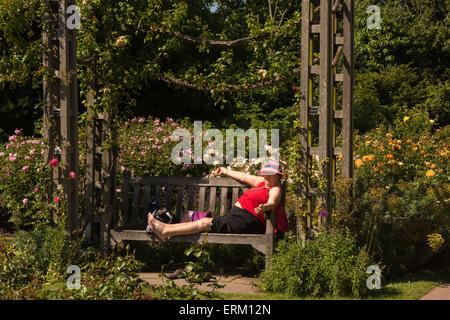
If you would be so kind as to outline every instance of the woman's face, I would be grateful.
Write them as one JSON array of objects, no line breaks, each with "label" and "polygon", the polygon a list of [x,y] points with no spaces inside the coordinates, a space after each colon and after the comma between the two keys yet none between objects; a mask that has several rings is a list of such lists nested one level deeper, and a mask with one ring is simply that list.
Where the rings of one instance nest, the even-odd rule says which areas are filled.
[{"label": "woman's face", "polygon": [[280,179],[280,175],[278,174],[275,174],[271,175],[263,175],[264,179],[267,181],[270,186],[274,186],[279,184]]}]

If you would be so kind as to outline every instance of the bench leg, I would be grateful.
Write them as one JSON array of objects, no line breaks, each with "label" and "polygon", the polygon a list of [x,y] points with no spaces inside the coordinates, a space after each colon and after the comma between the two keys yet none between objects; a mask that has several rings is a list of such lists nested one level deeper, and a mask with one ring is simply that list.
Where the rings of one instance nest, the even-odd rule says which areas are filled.
[{"label": "bench leg", "polygon": [[266,254],[266,269],[270,268],[271,267],[273,252],[274,232],[274,228],[276,216],[276,212],[272,211],[269,216],[269,219],[266,219]]},{"label": "bench leg", "polygon": [[272,263],[273,251],[273,234],[271,238],[267,240],[267,244],[265,258],[265,267],[266,269],[270,269]]}]

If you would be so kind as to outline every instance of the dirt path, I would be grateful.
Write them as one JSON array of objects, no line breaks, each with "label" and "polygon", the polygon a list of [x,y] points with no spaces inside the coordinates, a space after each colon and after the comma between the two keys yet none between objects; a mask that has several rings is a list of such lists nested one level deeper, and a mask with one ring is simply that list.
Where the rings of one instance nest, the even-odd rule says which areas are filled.
[{"label": "dirt path", "polygon": [[[238,276],[216,276],[217,282],[225,287],[217,290],[218,291],[226,293],[231,293],[254,294],[260,292],[256,285],[258,278],[254,278]],[[150,284],[157,285],[161,285],[165,279],[162,279],[159,273],[140,273],[139,276],[141,279],[146,281]],[[211,291],[211,287],[208,286],[209,282],[206,282],[199,286],[199,289],[205,291]],[[188,284],[185,279],[175,279],[174,282],[179,286],[183,285]]]}]

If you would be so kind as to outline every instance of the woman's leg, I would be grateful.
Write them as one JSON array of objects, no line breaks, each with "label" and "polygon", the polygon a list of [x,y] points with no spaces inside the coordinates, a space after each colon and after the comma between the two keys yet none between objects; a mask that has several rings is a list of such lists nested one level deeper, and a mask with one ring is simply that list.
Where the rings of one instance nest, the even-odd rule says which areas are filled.
[{"label": "woman's leg", "polygon": [[148,223],[152,231],[157,234],[158,237],[164,240],[173,236],[194,234],[204,232],[208,232],[211,230],[212,222],[212,218],[203,218],[194,222],[190,222],[174,224],[166,224],[158,220],[150,214],[148,216]]}]

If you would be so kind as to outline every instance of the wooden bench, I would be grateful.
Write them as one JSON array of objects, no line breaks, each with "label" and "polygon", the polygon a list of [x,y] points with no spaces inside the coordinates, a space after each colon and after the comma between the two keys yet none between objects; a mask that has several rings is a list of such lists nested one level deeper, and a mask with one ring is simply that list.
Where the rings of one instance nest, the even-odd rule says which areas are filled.
[{"label": "wooden bench", "polygon": [[[125,170],[121,192],[121,202],[113,205],[109,210],[105,210],[100,221],[102,250],[109,251],[114,246],[125,240],[152,241],[158,240],[156,235],[152,236],[145,232],[147,221],[147,216],[151,202],[156,200],[161,207],[165,207],[174,214],[177,222],[186,210],[203,211],[211,210],[213,214],[224,215],[229,211],[240,195],[250,187],[230,178],[203,178],[136,176],[132,176]],[[205,233],[182,236],[174,236],[167,240],[175,242],[200,242],[250,245],[266,256],[266,267],[270,266],[273,250],[275,212],[267,212],[266,217],[266,234],[237,234]]]}]

